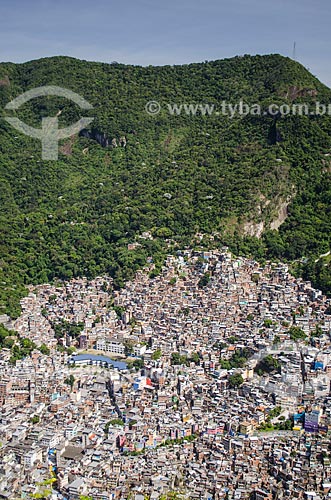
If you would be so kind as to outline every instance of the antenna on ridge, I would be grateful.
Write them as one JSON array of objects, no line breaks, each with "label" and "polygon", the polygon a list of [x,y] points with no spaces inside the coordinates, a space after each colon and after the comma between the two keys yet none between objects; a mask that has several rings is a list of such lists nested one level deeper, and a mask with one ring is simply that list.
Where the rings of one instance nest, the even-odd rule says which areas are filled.
[{"label": "antenna on ridge", "polygon": [[292,58],[295,62],[296,60],[296,42],[294,41],[293,49],[293,53]]}]

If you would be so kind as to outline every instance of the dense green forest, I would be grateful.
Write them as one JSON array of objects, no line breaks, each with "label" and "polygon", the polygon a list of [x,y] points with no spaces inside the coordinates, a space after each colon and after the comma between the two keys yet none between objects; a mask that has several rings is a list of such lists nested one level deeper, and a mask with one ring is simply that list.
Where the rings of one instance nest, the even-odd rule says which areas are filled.
[{"label": "dense green forest", "polygon": [[[207,246],[227,244],[235,253],[255,256],[259,259],[281,259],[295,262],[295,270],[331,294],[330,259],[315,261],[320,254],[327,253],[331,246],[331,118],[327,116],[246,116],[170,115],[166,104],[206,104],[218,106],[224,100],[234,104],[241,100],[249,104],[259,103],[264,111],[270,103],[330,102],[331,92],[300,64],[280,55],[236,57],[232,59],[178,66],[144,67],[87,62],[65,57],[47,58],[22,64],[2,63],[0,69],[0,313],[19,314],[19,299],[25,292],[25,285],[84,275],[90,277],[109,273],[119,287],[151,258],[160,270],[164,255],[184,246],[197,246],[196,234],[215,235],[212,242],[206,236],[200,244]],[[41,160],[41,141],[24,136],[4,120],[4,116],[14,116],[39,129],[44,116],[59,116],[60,127],[70,125],[82,116],[95,117],[87,133],[61,141],[59,161]],[[75,91],[93,105],[92,111],[82,111],[73,103],[60,97],[39,97],[25,104],[17,111],[4,110],[5,105],[23,92],[44,85],[55,85]],[[153,100],[160,102],[161,112],[153,117],[144,111],[146,104]],[[288,213],[285,221],[276,231],[274,222],[283,210]],[[128,243],[140,243],[132,250],[128,250]],[[153,238],[140,238],[147,231]]]}]

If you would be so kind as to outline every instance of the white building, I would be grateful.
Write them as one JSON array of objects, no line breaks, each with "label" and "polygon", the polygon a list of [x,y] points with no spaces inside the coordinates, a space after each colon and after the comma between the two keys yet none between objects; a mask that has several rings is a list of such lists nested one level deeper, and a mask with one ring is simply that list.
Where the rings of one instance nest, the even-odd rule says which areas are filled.
[{"label": "white building", "polygon": [[101,338],[103,339],[98,339],[96,343],[96,349],[102,351],[111,353],[116,354],[124,355],[125,353],[125,347],[123,343],[116,339],[112,338]]},{"label": "white building", "polygon": [[133,352],[135,356],[141,356],[146,352],[147,346],[145,345],[138,344],[133,347]]},{"label": "white building", "polygon": [[41,448],[37,448],[35,449],[29,450],[24,456],[24,466],[28,468],[31,468],[34,464],[36,462],[42,462],[42,450]]},{"label": "white building", "polygon": [[68,425],[65,430],[65,437],[70,440],[71,439],[77,435],[77,431],[78,429],[76,424],[72,423]]}]

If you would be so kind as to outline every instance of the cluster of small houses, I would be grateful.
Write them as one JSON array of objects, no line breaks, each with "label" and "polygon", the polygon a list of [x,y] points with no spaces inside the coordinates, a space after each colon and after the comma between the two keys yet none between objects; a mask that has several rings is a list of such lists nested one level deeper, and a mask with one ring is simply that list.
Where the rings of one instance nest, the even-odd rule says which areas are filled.
[{"label": "cluster of small houses", "polygon": [[[111,278],[77,279],[67,283],[34,287],[22,302],[22,315],[15,320],[2,316],[0,322],[39,345],[45,343],[50,349],[50,355],[44,355],[37,349],[14,366],[9,363],[10,351],[4,348],[0,354],[0,498],[23,498],[42,493],[50,479],[54,479],[53,498],[78,499],[82,494],[97,499],[157,498],[169,491],[181,492],[185,499],[292,499],[321,500],[331,497],[331,449],[328,436],[331,429],[330,381],[331,377],[330,301],[311,285],[291,276],[286,265],[271,262],[263,267],[250,259],[235,259],[224,249],[210,252],[183,251],[176,256],[168,256],[160,277],[149,278],[152,265],[142,271],[120,291],[113,291]],[[54,337],[54,325],[61,320],[83,325],[78,336]],[[279,361],[282,370],[258,375],[254,369],[259,361],[270,354]],[[221,368],[237,352],[250,354],[245,366]],[[288,329],[294,324],[306,332],[307,338],[293,343]],[[234,389],[229,382],[230,375],[241,374],[243,383]],[[291,430],[281,431],[276,424],[291,419]],[[317,327],[320,334],[310,343],[310,335]],[[267,422],[275,425],[267,431],[262,426]],[[78,351],[72,354],[63,349],[70,347]]]}]

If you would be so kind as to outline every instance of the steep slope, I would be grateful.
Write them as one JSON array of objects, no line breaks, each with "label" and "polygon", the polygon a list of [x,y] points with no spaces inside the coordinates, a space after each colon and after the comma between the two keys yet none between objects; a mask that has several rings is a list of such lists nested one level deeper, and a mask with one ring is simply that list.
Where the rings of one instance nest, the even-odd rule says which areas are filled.
[{"label": "steep slope", "polygon": [[[86,62],[64,57],[49,58],[18,65],[7,63],[0,64],[0,116],[15,116],[40,129],[42,116],[58,116],[61,127],[71,124],[82,116],[80,108],[64,98],[52,97],[34,99],[15,112],[3,109],[8,102],[27,90],[44,85],[55,85],[75,91],[93,105],[93,109],[82,113],[95,118],[84,134],[61,141],[59,161],[42,161],[40,141],[22,135],[4,120],[0,120],[0,216],[1,242],[0,296],[3,310],[15,315],[24,284],[46,282],[56,278],[67,279],[77,275],[111,274],[119,286],[152,256],[159,269],[164,254],[180,246],[194,244],[196,233],[217,234],[213,244],[228,244],[234,251],[266,258],[299,259],[327,252],[330,246],[331,163],[331,121],[329,116],[271,116],[266,111],[271,103],[330,103],[331,92],[298,63],[278,55],[238,57],[226,60],[171,67],[141,67]],[[263,116],[227,116],[197,112],[195,116],[169,112],[168,104],[208,104],[220,112],[222,100],[235,105],[241,101],[250,105],[260,104]],[[146,103],[157,100],[161,107],[160,113],[152,116],[146,112]],[[128,250],[128,243],[138,243],[133,250]],[[138,237],[147,232],[154,239]],[[323,278],[323,288],[328,291],[327,279]],[[319,275],[316,271],[313,278],[318,285]]]}]

